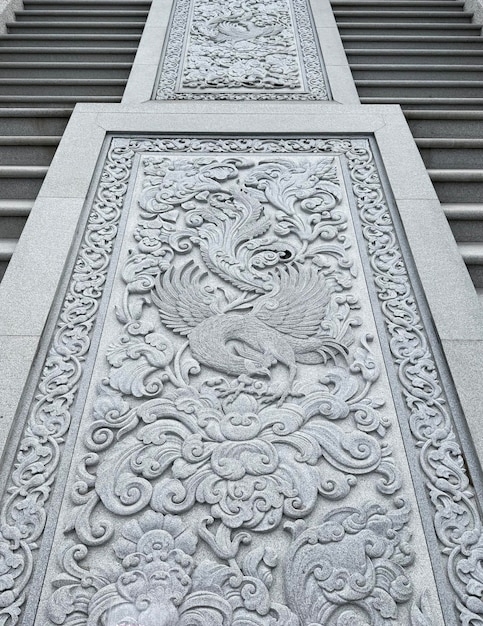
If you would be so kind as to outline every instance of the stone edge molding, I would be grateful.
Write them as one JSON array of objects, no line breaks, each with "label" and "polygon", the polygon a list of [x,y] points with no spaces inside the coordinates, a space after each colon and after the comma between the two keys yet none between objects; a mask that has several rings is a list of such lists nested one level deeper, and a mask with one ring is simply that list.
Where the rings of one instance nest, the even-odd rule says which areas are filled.
[{"label": "stone edge molding", "polygon": [[[345,153],[349,167],[351,182],[381,309],[386,323],[389,343],[409,414],[409,426],[422,470],[426,478],[427,494],[433,508],[433,521],[446,563],[448,579],[455,593],[454,604],[463,625],[483,624],[481,565],[483,554],[482,522],[443,389],[435,358],[431,350],[412,288],[369,139],[278,138],[202,138],[116,138],[112,141],[58,321],[32,402],[28,419],[9,480],[0,518],[0,546],[9,570],[2,572],[3,586],[0,595],[0,614],[7,625],[19,622],[48,513],[48,505],[64,444],[69,434],[71,416],[104,287],[112,250],[128,189],[133,159],[138,152],[165,152],[262,153],[271,151],[305,153]],[[415,616],[414,626],[425,623]]]},{"label": "stone edge molding", "polygon": [[301,70],[305,80],[307,91],[303,92],[260,91],[259,93],[234,91],[225,91],[200,93],[196,91],[179,91],[177,86],[183,69],[186,50],[186,24],[191,21],[192,0],[175,0],[156,82],[155,92],[152,97],[153,100],[289,100],[303,101],[312,100],[331,100],[327,76],[319,46],[308,0],[287,0],[293,8],[294,36],[301,63]]}]

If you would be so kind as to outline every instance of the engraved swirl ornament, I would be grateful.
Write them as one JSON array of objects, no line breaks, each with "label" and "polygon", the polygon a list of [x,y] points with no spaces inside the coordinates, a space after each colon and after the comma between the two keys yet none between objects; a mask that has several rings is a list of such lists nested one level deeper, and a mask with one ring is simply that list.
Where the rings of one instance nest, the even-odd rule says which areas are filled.
[{"label": "engraved swirl ornament", "polygon": [[[414,295],[368,139],[261,139],[113,138],[56,327],[34,396],[1,509],[0,546],[0,613],[3,624],[20,624],[28,597],[37,609],[27,623],[67,625],[200,626],[353,626],[483,624],[481,521],[436,364]],[[443,613],[433,567],[447,578],[451,610]],[[431,519],[437,554],[429,554],[421,517]],[[411,481],[423,473],[426,492],[415,493]],[[69,471],[59,477],[59,468],[66,459]],[[407,459],[417,458],[417,474]]]},{"label": "engraved swirl ornament", "polygon": [[154,99],[224,100],[330,100],[326,74],[307,0],[209,0],[176,0],[174,6]]}]

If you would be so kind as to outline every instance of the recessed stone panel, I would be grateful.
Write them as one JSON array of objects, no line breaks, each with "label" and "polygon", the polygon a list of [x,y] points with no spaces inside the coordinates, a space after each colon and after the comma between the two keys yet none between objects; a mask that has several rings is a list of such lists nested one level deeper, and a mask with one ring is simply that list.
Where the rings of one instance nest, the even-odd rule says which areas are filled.
[{"label": "recessed stone panel", "polygon": [[247,99],[282,100],[330,100],[325,71],[307,0],[272,0],[266,3],[255,0],[193,0],[175,0],[154,99],[208,99],[243,100]]},{"label": "recessed stone panel", "polygon": [[1,616],[9,623],[74,625],[333,626],[396,624],[418,626],[478,622],[480,609],[478,560],[482,545],[481,521],[447,401],[455,395],[440,368],[426,311],[417,301],[418,286],[391,201],[371,138],[351,137],[224,138],[202,137],[110,137],[93,200],[88,204],[75,262],[40,377],[31,387],[31,404],[2,506]]}]

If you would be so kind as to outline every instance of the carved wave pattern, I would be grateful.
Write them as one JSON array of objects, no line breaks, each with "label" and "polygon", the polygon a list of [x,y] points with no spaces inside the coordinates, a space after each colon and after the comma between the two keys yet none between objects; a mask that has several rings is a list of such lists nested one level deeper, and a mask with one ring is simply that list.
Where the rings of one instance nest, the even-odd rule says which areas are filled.
[{"label": "carved wave pattern", "polygon": [[252,99],[273,100],[329,100],[327,82],[310,15],[307,0],[271,0],[267,3],[256,0],[239,0],[207,2],[200,0],[177,0],[175,5],[155,98],[159,100],[169,99],[240,100]]},{"label": "carved wave pattern", "polygon": [[[75,398],[96,314],[133,157],[136,152],[243,153],[288,153],[345,154],[391,347],[410,414],[410,426],[427,479],[428,494],[434,511],[434,523],[462,624],[483,624],[481,597],[483,549],[481,521],[435,365],[417,307],[369,144],[367,140],[309,139],[263,140],[254,139],[114,139],[60,319],[37,391],[9,484],[9,496],[2,505],[0,593],[2,624],[18,623],[46,519],[48,502],[70,420],[69,410]],[[71,579],[60,586],[59,614],[50,615],[54,623],[66,623],[68,612],[79,619],[79,606],[73,607],[72,585],[91,586],[92,615],[109,624],[136,618],[133,623],[151,623],[157,610],[153,599],[164,599],[163,610],[174,605],[170,624],[246,624],[308,624],[347,604],[347,595],[334,600],[329,573],[316,567],[303,588],[319,591],[317,614],[312,613],[310,598],[297,599],[297,587],[289,607],[266,603],[275,557],[270,552],[248,551],[235,579],[232,566],[217,566],[216,572],[191,561],[198,540],[168,508],[187,504],[179,485],[190,480],[190,465],[208,462],[217,468],[228,442],[236,451],[237,429],[254,431],[253,460],[260,459],[261,477],[275,458],[262,447],[274,444],[262,435],[270,419],[262,406],[252,406],[241,392],[235,418],[227,416],[224,444],[212,431],[210,449],[200,450],[198,436],[183,452],[184,464],[177,468],[177,484],[157,489],[152,513],[144,513],[134,526],[128,521],[115,550],[123,565],[109,575],[86,579],[79,564],[89,551],[86,546],[105,541],[109,529],[101,527],[64,555],[64,566]],[[337,509],[313,531],[296,522],[291,567],[307,573],[305,547],[318,537],[317,563],[330,559],[332,541],[371,545],[372,528],[381,541],[378,558],[371,552],[371,585],[353,604],[373,607],[373,596],[380,602],[389,570],[393,579],[384,610],[389,611],[410,597],[404,577],[405,529],[408,512],[400,502],[400,514],[373,506],[365,510]],[[89,462],[94,465],[95,447],[102,449],[113,432],[125,428],[127,442],[134,424],[143,423],[144,443],[154,449],[166,434],[156,432],[158,412],[173,413],[173,402],[185,407],[191,415],[197,402],[207,403],[208,399],[172,397],[162,407],[148,404],[139,414],[123,405],[122,398],[112,392],[100,397],[98,412],[111,418],[111,429],[99,429],[92,438],[93,456],[87,459],[84,488],[79,491],[79,505],[89,508],[82,499],[92,483]],[[248,539],[247,533],[278,524],[272,504],[261,508],[259,518],[238,516],[225,499],[211,502],[211,517],[197,535],[219,552],[219,559],[230,559]],[[155,395],[165,380],[148,377],[171,358],[167,344],[150,331],[130,334],[132,354],[141,354],[150,367],[142,382],[148,394]],[[310,407],[290,406],[280,389],[274,391],[300,432]],[[411,625],[429,623],[424,599],[411,607]],[[114,371],[129,363],[115,346],[110,357]],[[174,375],[181,378],[196,370],[196,362],[179,363]],[[222,472],[235,470],[220,463],[216,490],[204,489],[207,498],[227,481]],[[152,580],[148,600],[137,591],[136,580]],[[351,610],[338,614],[336,624],[352,623],[357,616]],[[144,462],[144,472],[160,472],[149,453]],[[165,571],[178,573],[157,583],[150,573]],[[160,253],[154,277],[170,258]],[[391,613],[379,614],[380,624],[393,623]],[[126,601],[139,609],[136,615],[126,613]],[[172,310],[167,302],[160,304],[167,320]],[[115,608],[108,620],[105,611],[106,602]],[[120,506],[137,506],[137,496],[130,504],[129,497]],[[211,400],[211,412],[219,406],[220,398]],[[138,493],[134,482],[126,493]],[[290,507],[289,490],[282,500]],[[210,579],[217,591],[205,586]],[[112,493],[112,489],[99,489],[102,494]],[[207,424],[202,420],[206,444]]]}]

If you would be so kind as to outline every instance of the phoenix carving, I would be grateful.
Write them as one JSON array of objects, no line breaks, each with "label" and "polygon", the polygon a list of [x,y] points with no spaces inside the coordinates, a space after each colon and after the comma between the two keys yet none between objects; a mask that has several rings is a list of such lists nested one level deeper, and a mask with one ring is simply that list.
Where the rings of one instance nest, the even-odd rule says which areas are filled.
[{"label": "phoenix carving", "polygon": [[188,262],[182,269],[170,268],[158,282],[153,300],[165,325],[178,334],[187,336],[193,356],[202,363],[219,371],[239,377],[240,389],[255,378],[264,377],[270,379],[272,366],[281,363],[288,369],[288,382],[280,394],[282,401],[288,395],[297,372],[297,363],[320,364],[338,352],[344,354],[347,348],[343,343],[327,335],[323,330],[323,322],[327,319],[331,292],[326,280],[315,266],[303,266],[296,264],[278,268],[273,274],[274,287],[270,292],[257,298],[251,305],[251,310],[248,314],[242,309],[236,310],[237,302],[229,299],[222,287],[212,287],[209,282],[209,274],[198,267],[192,262]]}]

